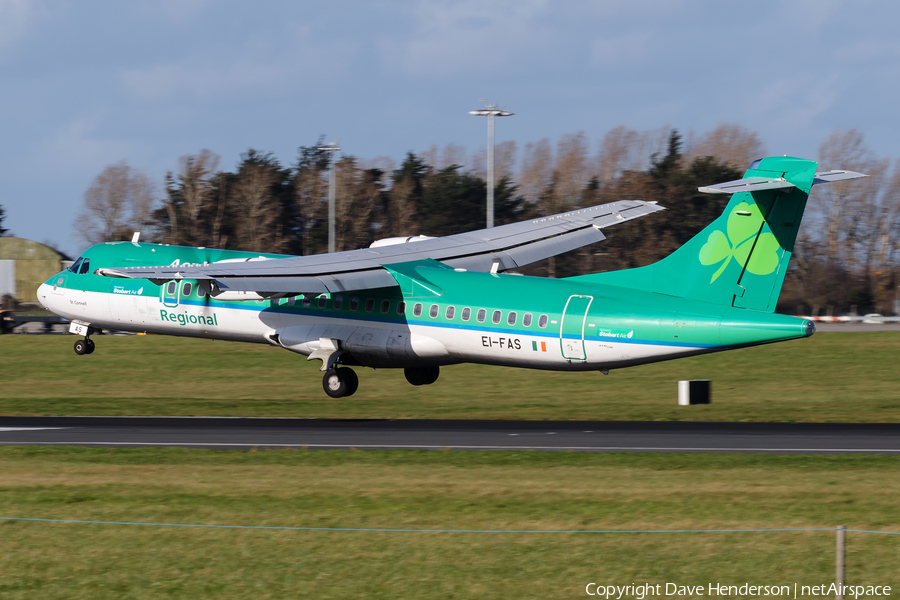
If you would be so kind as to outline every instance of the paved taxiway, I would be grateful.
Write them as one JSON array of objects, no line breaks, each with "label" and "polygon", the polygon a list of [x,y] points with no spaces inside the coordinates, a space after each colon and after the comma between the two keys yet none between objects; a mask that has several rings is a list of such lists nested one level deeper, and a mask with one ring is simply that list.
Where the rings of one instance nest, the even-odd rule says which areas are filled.
[{"label": "paved taxiway", "polygon": [[525,450],[610,452],[860,453],[900,454],[900,424],[733,423],[705,422],[500,421],[430,420],[358,420],[148,417],[0,417],[0,445],[61,445],[127,447],[187,447],[229,449],[268,448],[305,448]]}]

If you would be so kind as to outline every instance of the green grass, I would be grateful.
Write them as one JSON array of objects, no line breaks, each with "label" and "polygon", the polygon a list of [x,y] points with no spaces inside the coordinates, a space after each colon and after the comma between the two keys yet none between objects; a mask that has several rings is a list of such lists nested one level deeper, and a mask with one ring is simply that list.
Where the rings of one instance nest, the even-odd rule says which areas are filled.
[{"label": "green grass", "polygon": [[[59,519],[288,526],[440,529],[617,529],[834,527],[900,530],[896,499],[900,491],[900,458],[879,456],[811,456],[279,450],[251,452],[152,449],[0,448],[0,515]],[[708,534],[524,534],[324,532],[174,528],[0,521],[0,598],[568,598],[582,596],[587,582],[625,585],[634,582],[814,584],[833,581],[834,532]],[[847,581],[852,583],[897,585],[900,536],[848,534]]]},{"label": "green grass", "polygon": [[[1,336],[0,346],[0,415],[203,415],[365,418],[710,420],[864,422],[900,422],[900,336],[895,332],[819,333],[813,338],[613,371],[607,377],[599,373],[560,373],[470,365],[445,367],[437,384],[417,388],[409,385],[399,370],[360,369],[360,391],[353,397],[333,401],[322,392],[318,361],[309,364],[302,356],[266,346],[151,336],[96,337],[97,350],[93,355],[77,357],[72,350],[73,336]],[[677,407],[676,382],[681,379],[712,379],[714,401],[710,406]]]}]

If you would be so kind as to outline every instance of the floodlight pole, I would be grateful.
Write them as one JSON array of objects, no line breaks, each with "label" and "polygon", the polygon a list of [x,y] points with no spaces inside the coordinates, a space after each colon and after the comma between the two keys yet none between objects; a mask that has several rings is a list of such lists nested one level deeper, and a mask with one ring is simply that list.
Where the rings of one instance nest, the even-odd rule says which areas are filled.
[{"label": "floodlight pole", "polygon": [[335,231],[335,197],[336,193],[335,186],[335,174],[334,153],[341,149],[335,141],[325,146],[317,147],[317,150],[329,152],[331,154],[329,162],[330,167],[329,172],[329,187],[328,210],[328,252],[333,254],[336,250],[335,241],[336,236]]},{"label": "floodlight pole", "polygon": [[488,144],[487,155],[487,208],[486,227],[491,229],[494,225],[494,117],[499,117],[512,116],[512,113],[503,109],[498,109],[497,104],[491,103],[486,105],[483,109],[468,111],[471,115],[487,117]]}]

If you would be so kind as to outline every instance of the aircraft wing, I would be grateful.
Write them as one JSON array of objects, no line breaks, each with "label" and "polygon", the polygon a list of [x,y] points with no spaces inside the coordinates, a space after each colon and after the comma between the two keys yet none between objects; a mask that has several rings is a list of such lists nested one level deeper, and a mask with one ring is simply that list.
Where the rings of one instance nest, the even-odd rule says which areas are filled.
[{"label": "aircraft wing", "polygon": [[519,267],[606,239],[600,229],[662,210],[657,204],[635,200],[624,200],[537,219],[459,234],[406,243],[327,254],[192,266],[174,266],[98,269],[98,274],[114,277],[147,278],[158,284],[173,279],[208,280],[215,292],[255,292],[263,296],[337,292],[393,286],[397,281],[382,265],[428,259],[440,261],[452,267],[475,271],[498,272]]}]

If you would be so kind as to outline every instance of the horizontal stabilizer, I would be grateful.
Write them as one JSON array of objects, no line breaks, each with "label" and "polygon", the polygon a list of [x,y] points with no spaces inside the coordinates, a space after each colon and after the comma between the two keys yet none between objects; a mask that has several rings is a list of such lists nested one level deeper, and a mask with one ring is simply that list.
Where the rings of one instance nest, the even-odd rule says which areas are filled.
[{"label": "horizontal stabilizer", "polygon": [[[698,188],[698,191],[705,193],[730,194],[742,192],[752,192],[775,189],[796,187],[784,178],[748,177],[739,180]],[[822,184],[864,177],[868,175],[846,170],[833,170],[815,173],[813,184]]]},{"label": "horizontal stabilizer", "polygon": [[844,170],[830,170],[832,171],[816,172],[814,178],[813,183],[816,184],[827,183],[864,177],[868,176],[867,175],[856,172]]},{"label": "horizontal stabilizer", "polygon": [[732,194],[742,192],[750,192],[774,189],[795,187],[794,185],[782,178],[748,177],[742,179],[715,185],[703,187],[699,187],[698,191],[705,193]]}]

